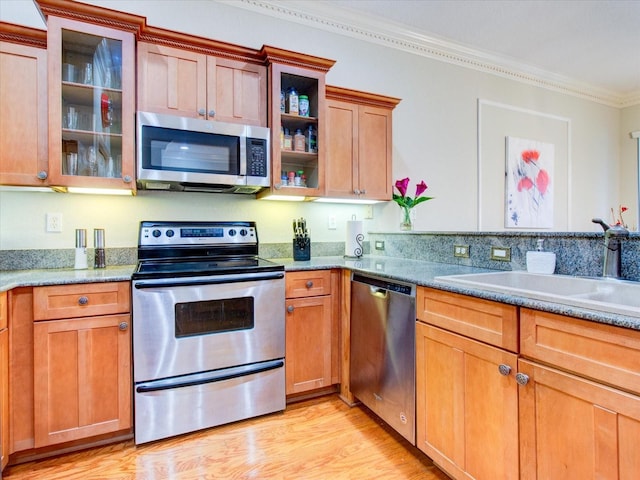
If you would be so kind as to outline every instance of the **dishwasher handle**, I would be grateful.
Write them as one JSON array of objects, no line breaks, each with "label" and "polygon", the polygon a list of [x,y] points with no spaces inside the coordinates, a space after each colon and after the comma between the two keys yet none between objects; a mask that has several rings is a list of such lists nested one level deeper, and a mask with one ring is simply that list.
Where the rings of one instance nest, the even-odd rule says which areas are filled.
[{"label": "dishwasher handle", "polygon": [[402,283],[378,277],[374,277],[357,273],[352,273],[352,281],[365,284],[370,286],[372,295],[379,296],[385,296],[390,292],[402,294],[413,297],[415,297],[415,285]]}]

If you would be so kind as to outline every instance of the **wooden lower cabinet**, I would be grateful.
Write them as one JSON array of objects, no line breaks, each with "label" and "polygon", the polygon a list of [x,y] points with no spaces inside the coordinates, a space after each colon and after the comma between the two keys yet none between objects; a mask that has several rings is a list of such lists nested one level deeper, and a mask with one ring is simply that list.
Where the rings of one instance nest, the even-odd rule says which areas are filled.
[{"label": "wooden lower cabinet", "polygon": [[330,386],[331,378],[331,296],[324,296],[292,299],[287,299],[286,334],[286,394],[288,395]]},{"label": "wooden lower cabinet", "polygon": [[[416,328],[416,368],[417,446],[445,471],[454,478],[497,479],[517,479],[519,475],[518,448],[518,387],[514,375],[517,363],[517,355],[417,321]],[[504,375],[498,370],[501,365],[510,369],[511,374]]]},{"label": "wooden lower cabinet", "polygon": [[339,321],[340,307],[339,300],[340,270],[320,270],[316,271],[308,271],[286,272],[286,395],[293,395],[331,387],[340,381],[339,350]]},{"label": "wooden lower cabinet", "polygon": [[34,326],[34,390],[35,446],[37,448],[131,428],[131,341],[130,314],[123,314],[36,322]]},{"label": "wooden lower cabinet", "polygon": [[640,454],[638,448],[640,437],[640,397],[526,360],[520,360],[518,370],[529,377],[528,383],[520,388],[520,404],[521,479],[585,479],[589,478],[626,480],[637,479],[640,471]]}]

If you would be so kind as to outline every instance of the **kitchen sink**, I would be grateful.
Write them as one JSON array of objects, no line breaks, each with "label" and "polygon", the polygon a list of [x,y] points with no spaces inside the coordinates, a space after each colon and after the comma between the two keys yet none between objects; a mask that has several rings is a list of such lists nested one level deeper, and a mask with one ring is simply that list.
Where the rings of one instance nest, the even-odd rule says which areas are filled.
[{"label": "kitchen sink", "polygon": [[522,271],[505,271],[486,273],[454,275],[435,277],[435,281],[473,288],[514,295],[578,307],[640,318],[640,282],[626,281],[617,279],[600,277],[580,277],[560,275],[549,275],[533,274]]}]

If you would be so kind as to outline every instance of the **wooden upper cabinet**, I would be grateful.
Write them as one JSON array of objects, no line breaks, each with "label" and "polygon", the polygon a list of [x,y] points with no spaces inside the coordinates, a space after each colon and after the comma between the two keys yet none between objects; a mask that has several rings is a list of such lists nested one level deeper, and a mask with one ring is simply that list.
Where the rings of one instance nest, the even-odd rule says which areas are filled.
[{"label": "wooden upper cabinet", "polygon": [[[22,186],[48,186],[47,131],[48,127],[47,108],[47,70],[46,33],[4,23],[0,24],[0,184]],[[16,39],[26,42],[21,44],[1,40],[10,34]],[[28,43],[32,38],[27,36],[23,41],[22,34],[36,36],[35,40]]]},{"label": "wooden upper cabinet", "polygon": [[377,200],[391,200],[393,183],[392,176],[392,110],[399,103],[399,99],[335,87],[327,86],[327,122],[326,197],[351,198]]},{"label": "wooden upper cabinet", "polygon": [[49,118],[49,150],[50,184],[68,187],[91,187],[135,190],[135,160],[134,137],[135,95],[135,35],[131,32],[50,15],[47,19]]},{"label": "wooden upper cabinet", "polygon": [[262,126],[266,126],[266,66],[248,62],[221,58],[189,50],[150,43],[140,42],[138,46],[138,110],[172,115]]}]

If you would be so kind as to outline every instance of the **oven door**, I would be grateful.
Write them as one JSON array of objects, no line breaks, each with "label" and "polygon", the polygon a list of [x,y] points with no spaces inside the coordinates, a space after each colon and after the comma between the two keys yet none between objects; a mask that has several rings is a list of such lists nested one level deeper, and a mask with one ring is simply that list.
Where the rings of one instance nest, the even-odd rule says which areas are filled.
[{"label": "oven door", "polygon": [[266,272],[186,278],[135,280],[133,284],[133,330],[134,378],[136,383],[152,380],[191,374],[283,358],[285,353],[285,329],[284,272]]}]

